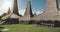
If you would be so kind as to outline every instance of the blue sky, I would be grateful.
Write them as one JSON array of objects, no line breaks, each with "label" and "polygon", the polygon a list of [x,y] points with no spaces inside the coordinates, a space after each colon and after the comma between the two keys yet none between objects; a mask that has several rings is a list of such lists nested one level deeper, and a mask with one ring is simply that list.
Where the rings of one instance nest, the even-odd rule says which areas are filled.
[{"label": "blue sky", "polygon": [[[42,11],[43,11],[45,3],[45,0],[30,0],[31,2],[32,11],[37,13],[38,14]],[[23,12],[26,8],[26,7],[28,0],[18,0],[18,5],[19,9],[22,9],[19,11],[23,10]],[[21,12],[20,11],[20,13],[21,13]]]},{"label": "blue sky", "polygon": [[58,3],[60,9],[60,0],[58,0]]},{"label": "blue sky", "polygon": [[[43,10],[43,8],[45,4],[45,0],[30,0],[31,2],[32,10],[36,11],[37,10]],[[18,0],[19,8],[20,9],[25,9],[26,8],[26,4],[28,0]]]},{"label": "blue sky", "polygon": [[[32,9],[33,13],[34,13],[34,12],[38,14],[43,12],[40,11],[44,11],[45,2],[47,1],[43,0],[30,0],[31,2]],[[8,9],[10,5],[11,8],[13,5],[13,0],[0,0],[0,15],[7,12]],[[26,7],[28,0],[18,0],[18,6],[19,12],[21,15],[24,14]],[[60,8],[60,0],[58,0],[59,6]]]},{"label": "blue sky", "polygon": [[58,0],[59,5],[60,4],[60,0]]}]

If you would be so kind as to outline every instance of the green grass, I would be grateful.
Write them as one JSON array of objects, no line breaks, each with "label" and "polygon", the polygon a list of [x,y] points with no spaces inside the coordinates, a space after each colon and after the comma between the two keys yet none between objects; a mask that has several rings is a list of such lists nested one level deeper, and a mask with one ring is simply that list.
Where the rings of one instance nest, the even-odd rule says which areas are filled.
[{"label": "green grass", "polygon": [[43,27],[39,27],[29,24],[15,24],[11,25],[1,25],[4,27],[11,30],[7,31],[8,32],[60,32],[60,28],[53,28]]}]

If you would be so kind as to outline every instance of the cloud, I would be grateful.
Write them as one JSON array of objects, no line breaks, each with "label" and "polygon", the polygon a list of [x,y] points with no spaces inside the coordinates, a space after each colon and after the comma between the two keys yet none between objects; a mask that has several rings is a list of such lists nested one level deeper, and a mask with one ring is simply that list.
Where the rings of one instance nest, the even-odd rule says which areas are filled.
[{"label": "cloud", "polygon": [[[24,16],[25,10],[26,9],[20,9],[19,12],[20,15]],[[37,15],[38,15],[44,12],[39,10],[37,11],[32,11],[34,15],[35,12]]]},{"label": "cloud", "polygon": [[19,14],[23,16],[25,12],[25,9],[20,9],[19,12]]},{"label": "cloud", "polygon": [[[13,0],[0,0],[0,15],[2,15],[2,14],[7,12],[8,11],[8,7],[5,5],[4,4],[8,2],[11,2],[12,3],[11,6],[13,3]],[[38,15],[44,12],[41,11],[39,10],[37,11],[33,11],[33,15],[35,13]],[[19,12],[19,14],[24,15],[25,11],[25,9],[20,9]],[[11,9],[12,9],[12,8],[11,7]]]},{"label": "cloud", "polygon": [[0,0],[0,15],[3,15],[1,14],[6,13],[9,7],[8,8],[10,2],[12,6],[13,2],[12,0]]},{"label": "cloud", "polygon": [[34,12],[35,13],[38,15],[44,12],[39,10]]}]

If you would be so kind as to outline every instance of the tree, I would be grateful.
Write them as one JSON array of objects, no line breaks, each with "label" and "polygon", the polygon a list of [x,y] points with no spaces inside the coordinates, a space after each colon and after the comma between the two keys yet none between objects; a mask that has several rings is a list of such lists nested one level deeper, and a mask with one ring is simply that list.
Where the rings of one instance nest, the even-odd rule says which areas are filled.
[{"label": "tree", "polygon": [[0,30],[2,28],[3,30],[3,27],[1,27],[2,20],[1,19],[3,17],[7,14],[6,13],[2,14],[2,16],[0,17]]},{"label": "tree", "polygon": [[7,14],[5,13],[1,15],[3,16],[1,17],[3,17]]}]

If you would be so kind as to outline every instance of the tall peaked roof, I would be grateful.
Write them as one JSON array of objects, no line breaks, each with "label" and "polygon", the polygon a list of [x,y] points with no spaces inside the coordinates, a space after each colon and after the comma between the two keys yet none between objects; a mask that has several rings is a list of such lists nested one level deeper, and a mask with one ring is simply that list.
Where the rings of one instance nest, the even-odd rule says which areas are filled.
[{"label": "tall peaked roof", "polygon": [[31,2],[29,0],[27,3],[26,10],[24,15],[27,15],[25,16],[29,15],[30,17],[34,17],[33,16],[31,5]]},{"label": "tall peaked roof", "polygon": [[[58,11],[57,6],[57,1],[55,0],[46,0],[45,9],[44,10],[43,17],[39,19],[48,20],[58,20],[59,16],[58,16],[60,12]],[[41,15],[40,14],[40,16],[41,16]]]},{"label": "tall peaked roof", "polygon": [[10,17],[12,13],[11,12],[10,7],[8,10],[8,14],[7,12],[5,16],[0,19],[5,20]]},{"label": "tall peaked roof", "polygon": [[57,8],[57,0],[46,0],[45,8],[44,9],[43,13],[36,17],[35,16],[33,20],[60,20],[60,13]]},{"label": "tall peaked roof", "polygon": [[36,13],[33,14],[36,15]]},{"label": "tall peaked roof", "polygon": [[9,14],[3,17],[2,16],[2,20],[6,20],[8,18],[20,18],[18,17],[22,15],[19,15],[18,10],[17,0],[14,0],[14,3],[11,11],[9,7],[8,11],[10,11],[6,14]]},{"label": "tall peaked roof", "polygon": [[33,16],[31,5],[31,2],[29,0],[27,3],[26,10],[24,16],[19,19],[19,20],[26,21],[30,21]]},{"label": "tall peaked roof", "polygon": [[8,14],[10,14],[11,10],[10,12],[10,8],[9,7],[7,15]]},{"label": "tall peaked roof", "polygon": [[17,0],[14,0],[13,11],[14,14],[19,15],[18,10],[18,5]]}]

